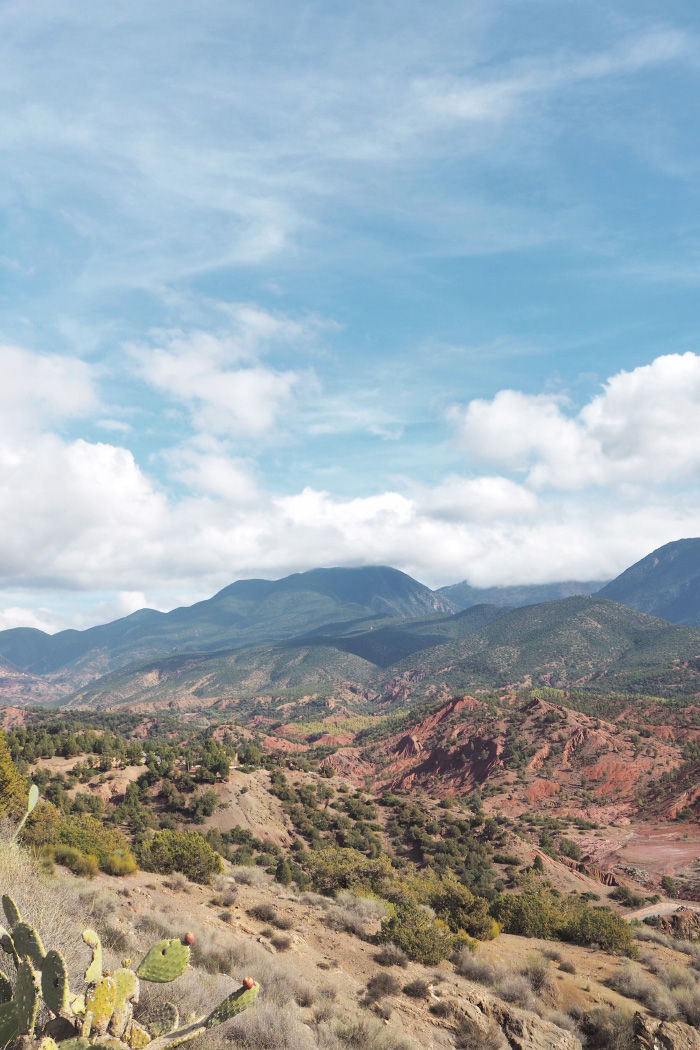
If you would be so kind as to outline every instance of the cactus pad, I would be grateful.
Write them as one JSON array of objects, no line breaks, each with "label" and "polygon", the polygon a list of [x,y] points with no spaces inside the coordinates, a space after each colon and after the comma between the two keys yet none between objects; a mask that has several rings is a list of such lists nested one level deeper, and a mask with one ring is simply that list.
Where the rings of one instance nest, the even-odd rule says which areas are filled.
[{"label": "cactus pad", "polygon": [[222,1023],[246,1009],[256,997],[260,987],[256,982],[251,988],[243,987],[234,992],[221,1002],[206,1018],[204,1022],[205,1027],[210,1028]]},{"label": "cactus pad", "polygon": [[110,1020],[108,1030],[110,1034],[120,1041],[133,1018],[133,1008],[131,1002],[117,1001]]},{"label": "cactus pad", "polygon": [[114,972],[113,977],[116,983],[117,989],[117,1004],[128,1002],[138,1003],[139,999],[140,986],[136,974],[131,970],[125,967],[121,967]]},{"label": "cactus pad", "polygon": [[108,976],[103,976],[88,988],[85,998],[86,1008],[86,1016],[92,1013],[92,1030],[99,1035],[105,1034],[115,1006],[117,990],[115,980]]},{"label": "cactus pad", "polygon": [[38,1050],[58,1050],[58,1046],[54,1039],[48,1036],[45,1036],[39,1041]]},{"label": "cactus pad", "polygon": [[11,937],[4,929],[0,934],[0,948],[7,954],[12,954],[16,960],[16,955],[13,942]]},{"label": "cactus pad", "polygon": [[76,1035],[76,1037],[71,1039],[61,1039],[61,1050],[87,1050],[91,1042],[82,1035]]},{"label": "cactus pad", "polygon": [[13,997],[13,992],[12,987],[8,978],[1,970],[0,973],[0,1005],[11,1001]]},{"label": "cactus pad", "polygon": [[85,981],[90,984],[99,980],[102,975],[102,948],[100,938],[96,932],[88,928],[83,931],[82,937],[84,941],[92,950],[92,960],[85,972]]},{"label": "cactus pad", "polygon": [[20,913],[15,902],[11,896],[7,895],[2,895],[2,907],[8,923],[11,929],[18,923],[22,921]]},{"label": "cactus pad", "polygon": [[142,1050],[151,1042],[151,1038],[147,1030],[136,1021],[132,1021],[128,1029],[125,1037],[129,1046],[134,1050]]},{"label": "cactus pad", "polygon": [[157,1006],[150,1019],[149,1026],[152,1037],[156,1037],[169,1034],[177,1028],[179,1021],[179,1015],[177,1007],[173,1004],[169,1002],[163,1002]]},{"label": "cactus pad", "polygon": [[91,1044],[91,1050],[129,1050],[128,1045],[118,1038],[110,1036],[100,1037],[99,1042]]},{"label": "cactus pad", "polygon": [[85,1005],[85,997],[81,995],[70,998],[69,1005],[70,1011],[77,1017],[82,1017],[85,1013],[86,1006]]},{"label": "cactus pad", "polygon": [[17,1037],[19,1033],[19,1028],[15,1001],[0,1004],[0,1046],[6,1046],[9,1042]]},{"label": "cactus pad", "polygon": [[57,1015],[66,1008],[69,996],[65,961],[59,951],[52,949],[46,955],[43,962],[41,973],[42,998],[53,1014]]},{"label": "cactus pad", "polygon": [[38,976],[34,971],[29,961],[26,957],[21,962],[17,972],[16,993],[16,999],[17,1015],[20,1033],[26,1035],[32,1035],[38,1006],[39,994],[39,983]]},{"label": "cactus pad", "polygon": [[62,1040],[60,1044],[61,1050],[85,1050],[90,1044],[88,1039],[81,1036],[80,1036],[66,1040]]},{"label": "cactus pad", "polygon": [[163,1036],[152,1042],[149,1046],[149,1050],[170,1050],[192,1040],[205,1033],[206,1030],[201,1020],[195,1022],[184,1028],[181,1028],[170,1034]]},{"label": "cactus pad", "polygon": [[92,1028],[92,1022],[93,1016],[92,1011],[86,1009],[82,1019],[81,1030],[81,1036],[86,1038],[90,1036]]},{"label": "cactus pad", "polygon": [[17,955],[21,958],[28,958],[36,970],[41,970],[46,953],[38,933],[30,924],[20,921],[14,926],[12,937]]},{"label": "cactus pad", "polygon": [[139,965],[136,971],[137,975],[144,980],[152,982],[163,983],[173,981],[183,973],[188,963],[190,952],[189,946],[182,943],[178,938],[168,940],[162,940],[152,947]]}]

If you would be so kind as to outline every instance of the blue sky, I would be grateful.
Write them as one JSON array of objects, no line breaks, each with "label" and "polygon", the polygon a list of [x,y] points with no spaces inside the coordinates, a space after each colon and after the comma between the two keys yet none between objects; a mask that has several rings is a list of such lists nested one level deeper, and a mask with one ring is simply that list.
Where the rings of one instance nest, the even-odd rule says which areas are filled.
[{"label": "blue sky", "polygon": [[0,15],[0,626],[82,627],[147,604],[164,609],[201,598],[241,576],[275,577],[321,564],[390,563],[435,586],[467,578],[476,585],[610,577],[664,541],[700,533],[700,226],[698,210],[700,26],[695,4],[542,0],[373,3],[165,2],[106,4],[8,0]]}]

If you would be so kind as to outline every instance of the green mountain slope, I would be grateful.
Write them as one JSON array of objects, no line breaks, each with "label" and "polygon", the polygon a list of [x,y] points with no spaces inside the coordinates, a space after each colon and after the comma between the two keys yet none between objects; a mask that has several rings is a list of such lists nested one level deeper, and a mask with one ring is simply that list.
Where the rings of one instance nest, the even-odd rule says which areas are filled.
[{"label": "green mountain slope", "polygon": [[421,687],[424,692],[438,682],[457,692],[470,688],[490,688],[521,684],[566,686],[652,693],[669,696],[693,694],[700,691],[700,629],[669,624],[606,600],[590,597],[576,597],[512,610],[489,625],[461,639],[414,655],[391,668],[383,680],[417,670],[422,677]]},{"label": "green mountain slope", "polygon": [[78,692],[70,700],[67,706],[86,706],[97,709],[121,704],[172,703],[192,701],[198,704],[235,697],[250,697],[273,693],[277,695],[298,689],[316,691],[343,681],[362,684],[376,672],[376,666],[352,654],[320,645],[305,646],[263,646],[223,652],[167,656],[108,674]]},{"label": "green mountain slope", "polygon": [[597,596],[621,603],[635,609],[664,619],[677,624],[700,625],[700,537],[671,542],[659,548],[629,568],[614,580],[597,592]]},{"label": "green mountain slope", "polygon": [[[527,685],[687,697],[700,693],[700,629],[673,625],[612,602],[588,597],[577,597],[510,610],[481,607],[454,616],[430,618],[363,631],[350,631],[335,638],[315,637],[233,651],[168,656],[126,668],[103,677],[74,695],[70,704],[104,707],[123,702],[209,700],[269,694],[280,696],[292,690],[332,692],[334,686],[351,683],[378,699],[395,696],[398,681],[403,700],[411,703],[442,690],[458,694],[475,690]],[[434,645],[435,637],[450,639]],[[388,656],[400,657],[389,664]]]},{"label": "green mountain slope", "polygon": [[456,611],[453,603],[399,571],[385,566],[347,569],[317,569],[276,581],[256,580],[239,581],[223,589],[211,599],[167,613],[144,609],[119,620],[84,631],[64,631],[52,636],[33,629],[18,629],[0,632],[0,655],[18,668],[37,674],[50,674],[69,669],[81,673],[83,680],[153,656],[176,652],[201,652],[254,645],[298,636],[312,630],[337,625],[342,628],[357,621],[415,617]]},{"label": "green mountain slope", "polygon": [[591,595],[605,585],[604,581],[564,581],[555,583],[538,585],[505,586],[486,588],[472,587],[466,580],[459,583],[442,587],[436,592],[454,602],[459,608],[464,609],[483,604],[500,606],[519,607],[551,601],[578,595]]}]

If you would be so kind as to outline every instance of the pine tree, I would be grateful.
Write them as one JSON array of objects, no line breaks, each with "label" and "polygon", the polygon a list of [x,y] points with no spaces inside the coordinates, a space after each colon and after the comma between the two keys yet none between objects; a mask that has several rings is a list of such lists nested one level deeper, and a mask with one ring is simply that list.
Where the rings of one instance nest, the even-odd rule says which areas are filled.
[{"label": "pine tree", "polygon": [[284,857],[280,857],[276,867],[275,876],[276,881],[284,885],[289,885],[292,881],[292,874],[290,866],[288,862]]},{"label": "pine tree", "polygon": [[0,731],[0,818],[8,817],[13,820],[20,819],[26,810],[27,800],[27,789],[24,779],[13,764],[4,734]]}]

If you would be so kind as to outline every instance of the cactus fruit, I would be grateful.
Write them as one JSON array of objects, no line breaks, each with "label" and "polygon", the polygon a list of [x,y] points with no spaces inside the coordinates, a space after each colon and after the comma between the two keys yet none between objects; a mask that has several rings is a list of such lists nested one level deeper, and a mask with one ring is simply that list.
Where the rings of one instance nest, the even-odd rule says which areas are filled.
[{"label": "cactus fruit", "polygon": [[190,930],[185,935],[183,939],[186,945],[191,946],[194,941],[194,935]]},{"label": "cactus fruit", "polygon": [[37,932],[30,924],[20,921],[14,926],[12,938],[17,955],[21,958],[29,958],[33,966],[38,970],[42,969],[45,952],[42,942]]},{"label": "cactus fruit", "polygon": [[251,988],[243,986],[225,999],[206,1017],[204,1024],[206,1028],[211,1028],[228,1020],[245,1009],[253,1002],[259,991],[259,985],[255,983]]},{"label": "cactus fruit", "polygon": [[105,1035],[116,1004],[117,988],[115,980],[110,976],[102,976],[99,980],[89,986],[85,997],[86,1009],[86,1017],[92,1013],[92,1030],[99,1035]]},{"label": "cactus fruit", "polygon": [[66,1009],[68,1002],[68,987],[65,961],[59,951],[52,949],[45,956],[41,971],[41,979],[42,997],[46,1005],[53,1014],[57,1015]]},{"label": "cactus fruit", "polygon": [[10,1002],[13,996],[12,986],[7,975],[0,971],[0,1004],[4,1004]]},{"label": "cactus fruit", "polygon": [[30,1035],[33,1031],[38,1007],[39,993],[39,980],[29,960],[26,958],[21,961],[17,974],[16,993],[16,1007],[20,1033],[24,1035]]},{"label": "cactus fruit", "polygon": [[7,895],[2,895],[2,907],[10,929],[13,929],[16,924],[22,921],[21,916],[16,904],[11,896]]},{"label": "cactus fruit", "polygon": [[102,949],[100,939],[96,932],[89,928],[83,931],[82,937],[85,942],[92,950],[92,960],[85,972],[84,976],[86,983],[90,984],[98,980],[102,975]]},{"label": "cactus fruit", "polygon": [[154,1038],[171,1033],[177,1028],[179,1021],[179,1013],[177,1007],[173,1004],[169,1002],[163,1002],[157,1006],[151,1017],[149,1027],[151,1035]]},{"label": "cactus fruit", "polygon": [[188,963],[190,952],[189,946],[182,943],[178,938],[168,940],[162,940],[152,947],[139,965],[136,971],[137,976],[147,981],[159,983],[171,982],[183,973]]}]

